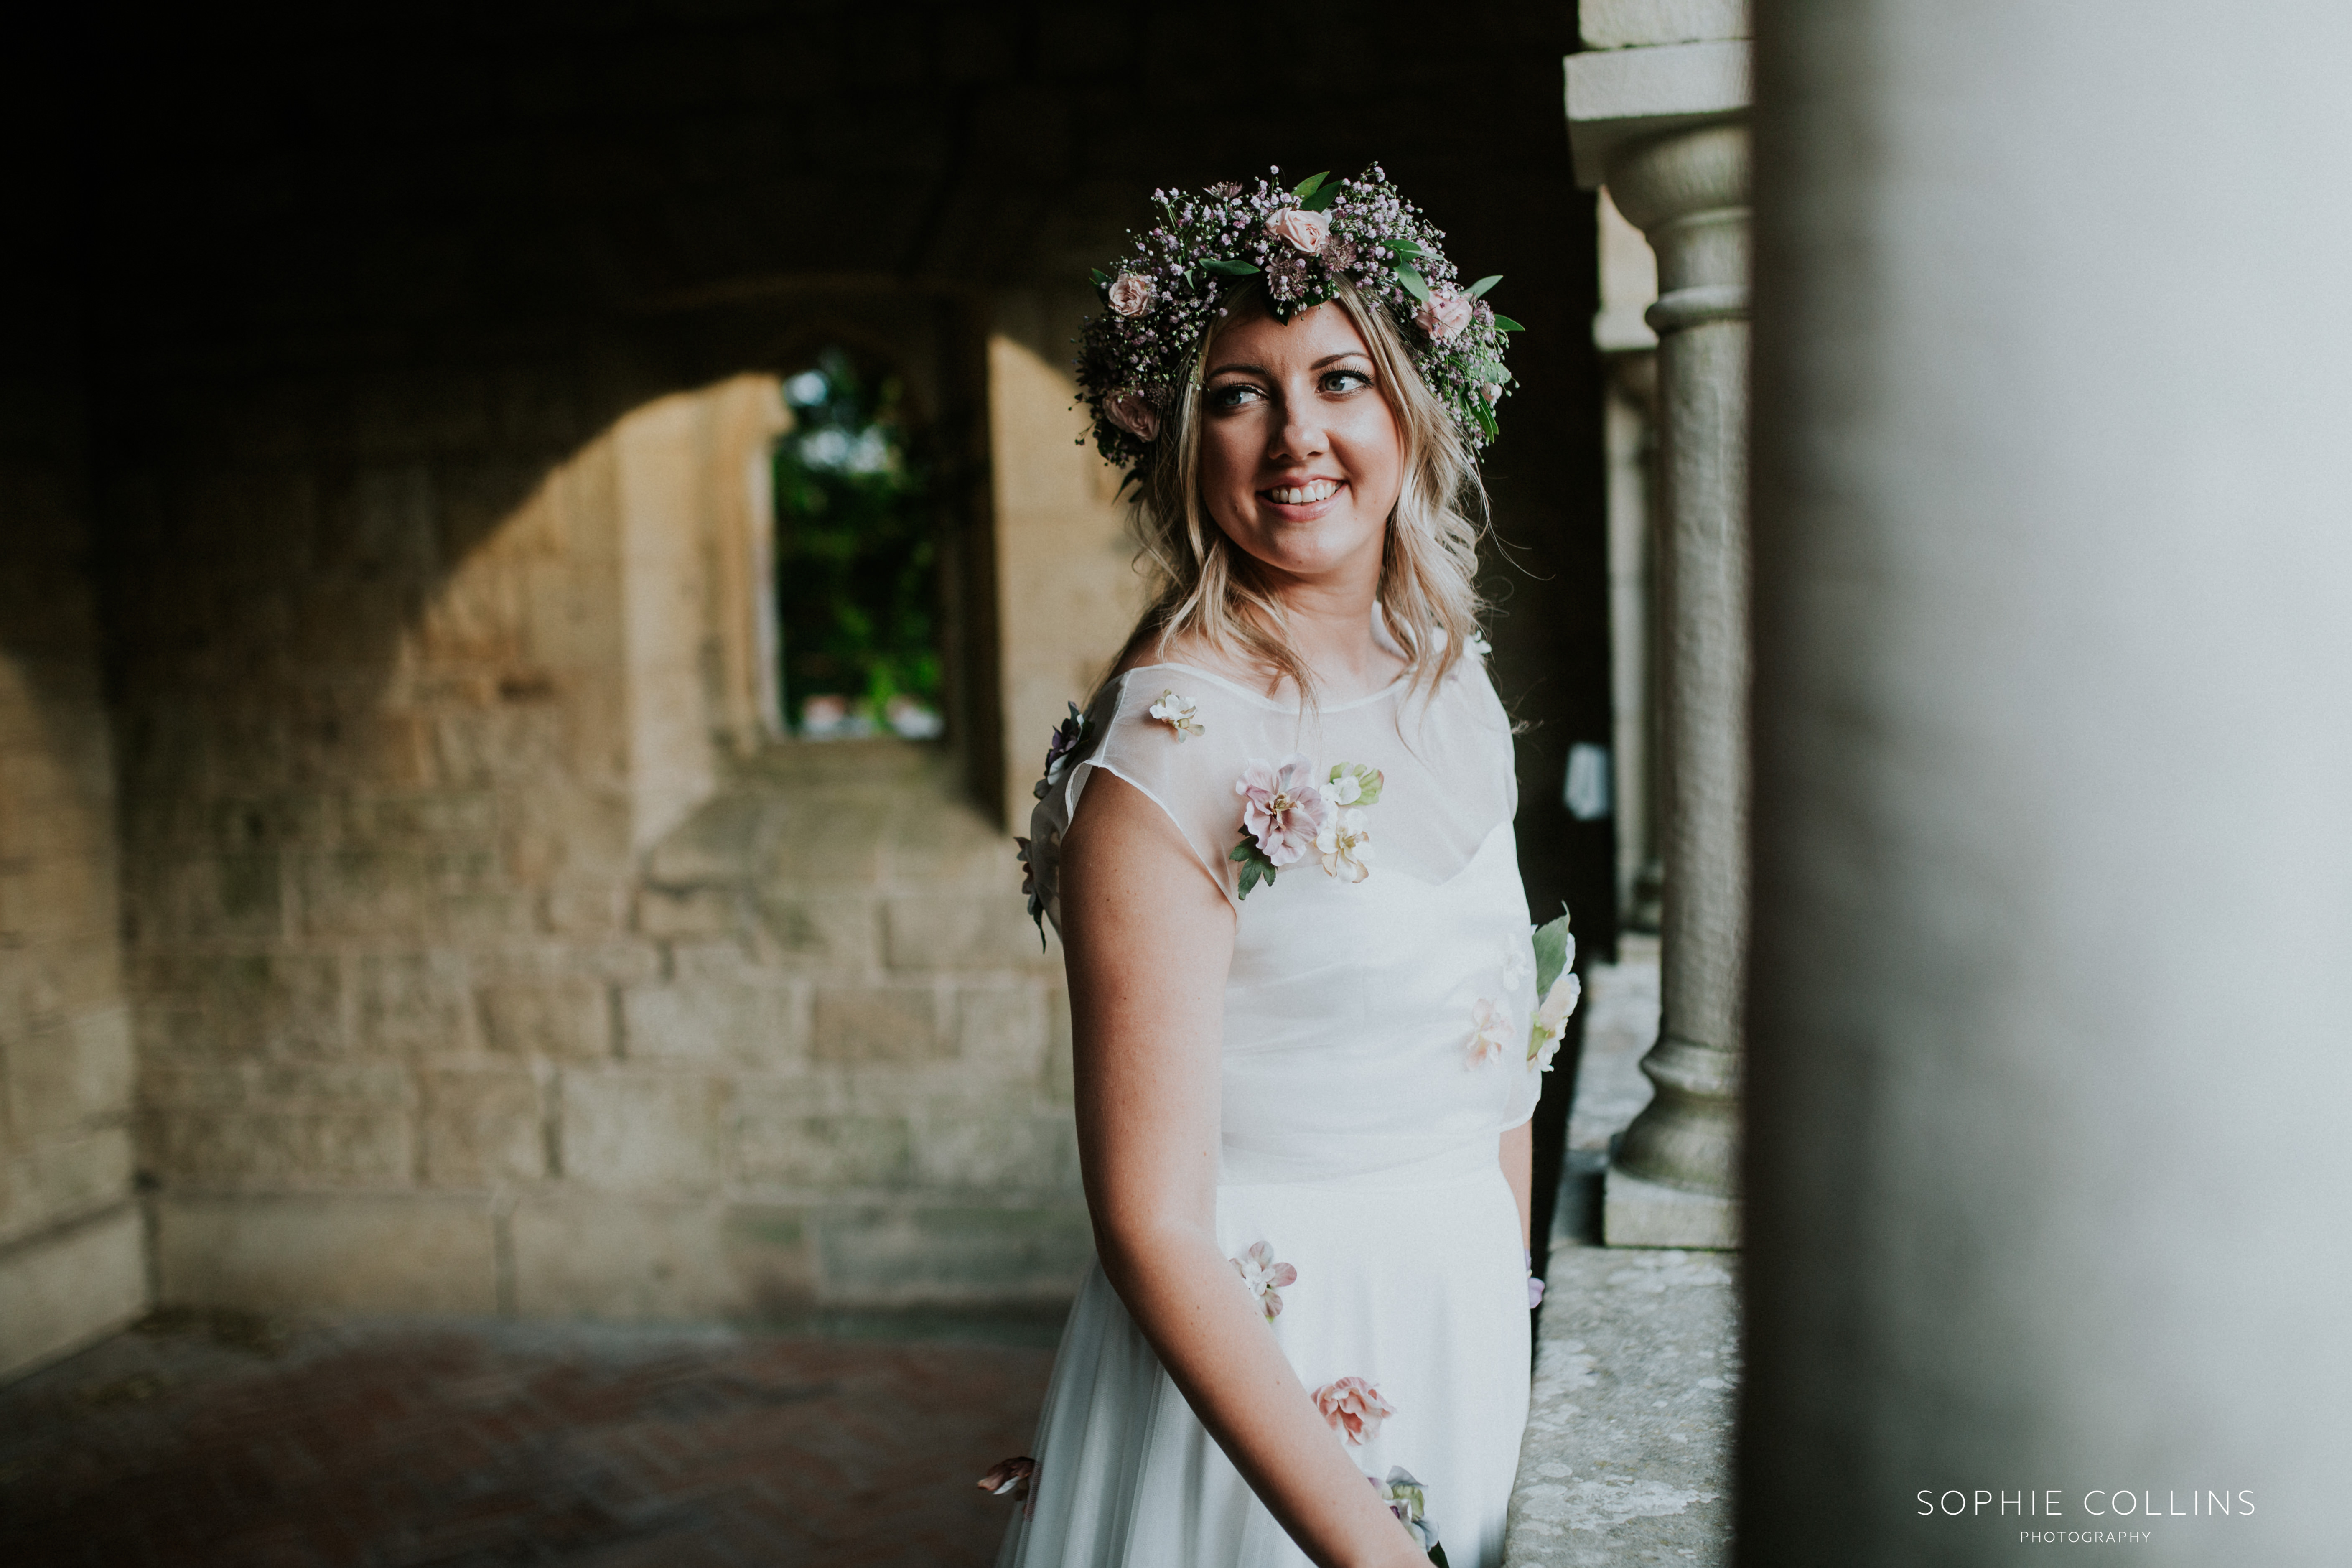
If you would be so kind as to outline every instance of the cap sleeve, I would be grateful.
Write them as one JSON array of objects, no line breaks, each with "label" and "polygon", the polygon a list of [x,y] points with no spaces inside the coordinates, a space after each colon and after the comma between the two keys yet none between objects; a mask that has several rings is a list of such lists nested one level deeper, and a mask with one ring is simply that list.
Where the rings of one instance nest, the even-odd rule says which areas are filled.
[{"label": "cap sleeve", "polygon": [[1107,684],[1080,721],[1081,731],[1062,766],[1049,765],[1032,819],[1032,836],[1024,851],[1031,868],[1032,913],[1059,928],[1058,861],[1060,845],[1096,772],[1114,773],[1160,808],[1176,827],[1202,873],[1237,910],[1236,874],[1225,857],[1238,837],[1241,805],[1234,787],[1244,765],[1252,719],[1227,692],[1181,668],[1142,666]]}]

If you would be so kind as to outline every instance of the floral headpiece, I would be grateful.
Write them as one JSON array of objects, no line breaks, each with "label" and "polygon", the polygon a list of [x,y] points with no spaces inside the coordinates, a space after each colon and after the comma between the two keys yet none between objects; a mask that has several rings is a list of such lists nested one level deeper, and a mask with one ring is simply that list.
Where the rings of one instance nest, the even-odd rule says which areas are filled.
[{"label": "floral headpiece", "polygon": [[1086,322],[1077,376],[1102,456],[1123,468],[1139,463],[1188,389],[1203,336],[1223,313],[1222,301],[1240,279],[1259,278],[1277,321],[1335,298],[1341,277],[1395,320],[1424,382],[1449,409],[1474,451],[1497,434],[1494,407],[1513,378],[1503,365],[1507,333],[1524,329],[1495,311],[1481,297],[1501,279],[1490,276],[1465,288],[1437,244],[1444,236],[1391,184],[1377,163],[1361,177],[1334,181],[1320,173],[1289,188],[1262,178],[1254,192],[1228,181],[1196,195],[1154,191],[1160,216],[1116,274],[1092,273],[1107,312]]}]

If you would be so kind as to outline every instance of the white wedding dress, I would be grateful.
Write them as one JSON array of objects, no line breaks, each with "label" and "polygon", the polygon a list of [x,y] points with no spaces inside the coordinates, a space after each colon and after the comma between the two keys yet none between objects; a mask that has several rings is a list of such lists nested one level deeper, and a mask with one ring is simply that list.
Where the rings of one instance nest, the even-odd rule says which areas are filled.
[{"label": "white wedding dress", "polygon": [[[1304,713],[1213,675],[1174,664],[1136,668],[1097,696],[1075,747],[1050,765],[1029,852],[1039,905],[1057,921],[1055,850],[1096,769],[1115,773],[1164,808],[1238,912],[1224,1014],[1217,1236],[1242,1291],[1270,1286],[1280,1305],[1267,1325],[1308,1391],[1366,1392],[1348,1407],[1391,1413],[1330,1436],[1376,1481],[1400,1468],[1417,1479],[1451,1568],[1496,1565],[1528,1407],[1530,1352],[1528,1295],[1516,1205],[1498,1167],[1498,1135],[1531,1116],[1541,1079],[1526,1049],[1536,992],[1528,920],[1511,830],[1516,801],[1510,726],[1477,658],[1466,655],[1433,692],[1404,687]],[[1000,1568],[1285,1568],[1308,1563],[1203,1429],[1097,1268],[1088,1274],[1065,1330],[1034,1449],[1038,1472],[999,1558]],[[1369,876],[1328,875],[1315,849],[1237,900],[1244,801],[1235,785],[1255,763],[1272,771],[1296,754],[1326,786],[1335,766],[1379,770],[1377,803],[1342,807],[1370,840]],[[1152,715],[1154,705],[1198,725],[1197,734]]]}]

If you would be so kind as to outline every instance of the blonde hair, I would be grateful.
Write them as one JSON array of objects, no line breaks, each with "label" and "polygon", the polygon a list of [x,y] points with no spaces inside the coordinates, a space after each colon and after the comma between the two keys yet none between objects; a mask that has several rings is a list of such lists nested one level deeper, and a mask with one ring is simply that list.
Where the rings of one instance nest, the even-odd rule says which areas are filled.
[{"label": "blonde hair", "polygon": [[[1366,344],[1403,442],[1403,481],[1388,522],[1376,598],[1390,631],[1407,653],[1412,686],[1433,689],[1468,647],[1486,606],[1475,588],[1477,544],[1485,530],[1486,500],[1471,449],[1446,407],[1422,381],[1398,328],[1385,310],[1368,303],[1342,279],[1334,303],[1346,311]],[[1178,637],[1198,637],[1212,651],[1286,676],[1298,686],[1303,705],[1315,700],[1313,676],[1287,639],[1287,616],[1254,557],[1234,545],[1203,506],[1199,476],[1204,372],[1216,331],[1208,331],[1148,468],[1139,472],[1129,519],[1151,586],[1150,602],[1112,667],[1115,670],[1149,642],[1160,653]],[[1261,286],[1252,283],[1226,300],[1226,321],[1265,306]]]}]

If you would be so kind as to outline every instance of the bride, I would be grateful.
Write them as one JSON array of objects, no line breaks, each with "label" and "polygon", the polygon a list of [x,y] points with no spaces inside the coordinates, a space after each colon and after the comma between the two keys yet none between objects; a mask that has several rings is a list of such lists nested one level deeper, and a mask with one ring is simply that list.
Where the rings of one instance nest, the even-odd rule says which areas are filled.
[{"label": "bride", "polygon": [[1099,1258],[1069,1317],[1032,1458],[1001,1465],[982,1485],[1024,1496],[999,1562],[1007,1568],[1496,1564],[1528,1394],[1529,1118],[1576,991],[1559,931],[1530,936],[1511,828],[1516,802],[1510,727],[1486,675],[1472,577],[1481,500],[1473,454],[1494,432],[1508,321],[1457,279],[1434,231],[1375,168],[1360,179],[1157,194],[1158,220],[1116,275],[1096,273],[1106,312],[1088,324],[1080,374],[1103,456],[1126,467],[1157,592],[1107,684],[1055,734],[1024,855],[1033,913],[1055,923],[1067,954],[1082,1163]]}]

